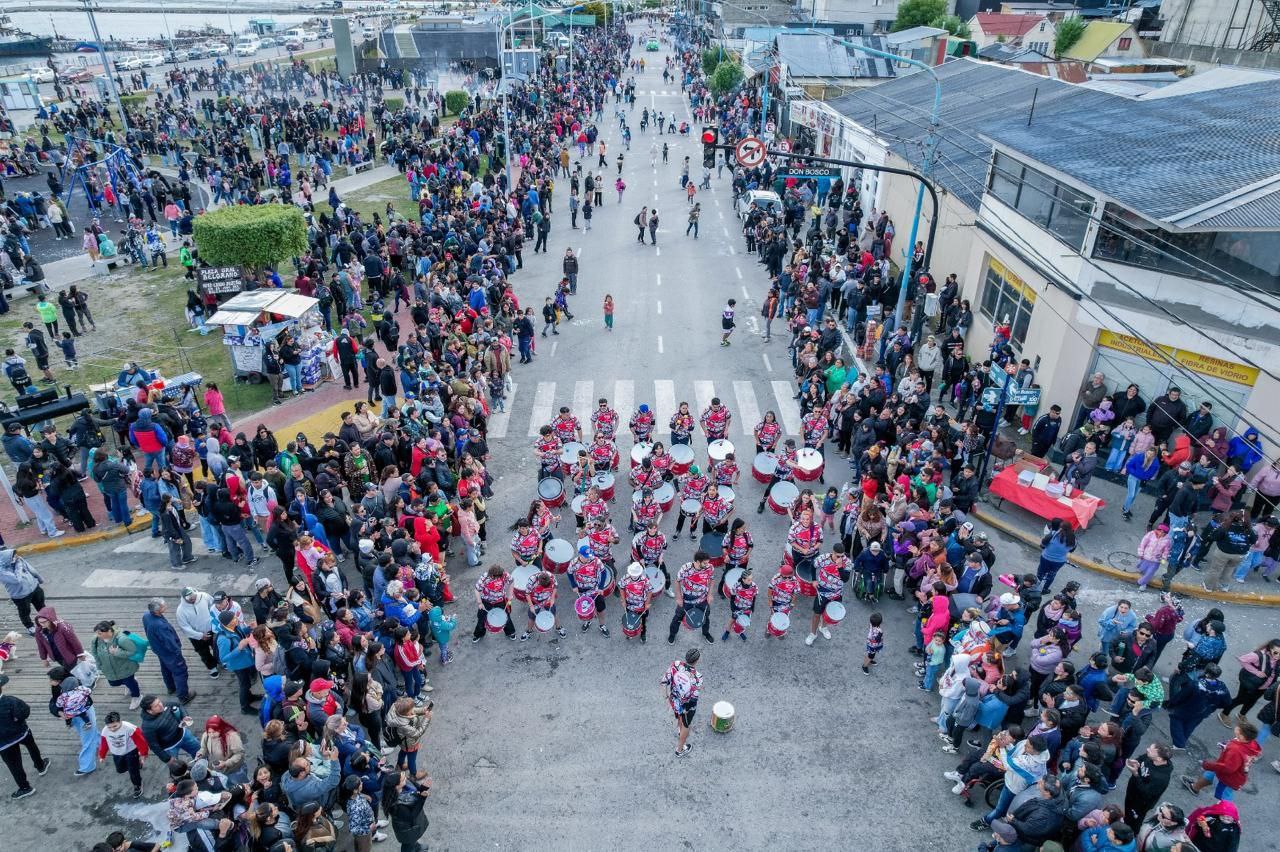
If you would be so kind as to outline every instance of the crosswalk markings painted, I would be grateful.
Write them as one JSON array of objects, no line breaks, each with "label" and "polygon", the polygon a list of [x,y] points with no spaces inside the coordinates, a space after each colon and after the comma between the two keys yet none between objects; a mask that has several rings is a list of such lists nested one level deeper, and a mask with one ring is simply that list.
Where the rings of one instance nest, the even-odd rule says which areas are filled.
[{"label": "crosswalk markings painted", "polygon": [[488,421],[488,433],[489,437],[497,439],[505,438],[508,431],[512,412],[514,406],[519,385],[513,382],[510,389],[507,393],[504,402],[505,411],[492,413]]},{"label": "crosswalk markings painted", "polygon": [[575,381],[571,411],[583,426],[584,438],[590,433],[589,423],[591,414],[594,409],[593,381]]},{"label": "crosswalk markings painted", "polygon": [[739,424],[741,433],[745,436],[751,436],[755,425],[760,421],[760,412],[752,383],[748,381],[733,381],[733,387],[737,408],[735,418]]},{"label": "crosswalk markings painted", "polygon": [[654,384],[655,390],[655,406],[656,424],[659,429],[665,429],[671,418],[677,410],[677,404],[674,381],[668,380],[656,380]]},{"label": "crosswalk markings painted", "polygon": [[771,383],[778,406],[777,413],[779,419],[783,424],[786,433],[792,435],[799,435],[801,428],[801,420],[798,402],[793,397],[793,389],[790,383],[783,381],[773,381]]},{"label": "crosswalk markings painted", "polygon": [[[136,589],[143,588],[155,591],[180,590],[185,587],[210,589],[215,588],[233,594],[245,594],[251,592],[256,578],[254,574],[239,574],[229,581],[215,580],[211,572],[184,569],[179,571],[115,569],[98,568],[90,572],[81,583],[82,587],[90,589]],[[233,564],[217,556],[197,561],[196,565],[206,562],[211,565],[228,566]]]},{"label": "crosswalk markings painted", "polygon": [[694,381],[695,403],[692,412],[695,418],[699,417],[701,414],[711,403],[712,398],[716,396],[713,382],[704,380],[702,381]]},{"label": "crosswalk markings painted", "polygon": [[620,419],[620,429],[625,429],[636,405],[635,398],[635,383],[631,380],[619,380],[615,381],[614,395],[610,401],[614,410],[618,412]]},{"label": "crosswalk markings painted", "polygon": [[530,424],[527,434],[532,437],[538,435],[541,426],[549,423],[553,416],[554,395],[556,382],[539,382],[536,389]]}]

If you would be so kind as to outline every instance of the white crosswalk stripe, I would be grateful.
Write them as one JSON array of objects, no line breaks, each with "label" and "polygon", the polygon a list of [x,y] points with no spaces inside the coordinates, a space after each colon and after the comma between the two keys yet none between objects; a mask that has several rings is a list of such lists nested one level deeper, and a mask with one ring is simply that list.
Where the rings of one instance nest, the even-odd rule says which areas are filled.
[{"label": "white crosswalk stripe", "polygon": [[549,423],[553,417],[554,407],[555,382],[539,382],[536,389],[533,408],[531,413],[530,424],[527,434],[532,437],[538,435],[541,426]]},{"label": "white crosswalk stripe", "polygon": [[498,439],[505,438],[507,434],[519,385],[513,382],[510,389],[506,395],[504,402],[505,412],[494,412],[490,417],[488,423],[488,434],[490,438]]},{"label": "white crosswalk stripe", "polygon": [[741,434],[745,436],[751,436],[755,426],[761,418],[760,412],[752,383],[748,381],[734,381],[733,386],[737,409],[733,414],[739,425]]},{"label": "white crosswalk stripe", "polygon": [[624,431],[635,407],[635,382],[631,380],[616,380],[614,394],[610,404],[618,413],[620,420],[619,428]]},{"label": "white crosswalk stripe", "polygon": [[591,434],[590,419],[591,414],[595,407],[592,381],[576,381],[574,387],[573,399],[571,409],[573,414],[579,421],[582,426],[584,438],[589,438]]},{"label": "white crosswalk stripe", "polygon": [[710,381],[694,381],[695,402],[692,412],[696,420],[701,414],[711,403],[712,398],[715,397],[714,383]]},{"label": "white crosswalk stripe", "polygon": [[783,381],[772,381],[772,385],[775,397],[778,404],[777,414],[784,427],[786,434],[796,436],[800,435],[801,429],[801,417],[798,403],[793,397],[793,388],[790,383]]},{"label": "white crosswalk stripe", "polygon": [[666,430],[670,419],[675,413],[677,409],[677,402],[674,382],[669,380],[656,380],[654,384],[655,390],[655,409],[656,425],[658,430]]}]

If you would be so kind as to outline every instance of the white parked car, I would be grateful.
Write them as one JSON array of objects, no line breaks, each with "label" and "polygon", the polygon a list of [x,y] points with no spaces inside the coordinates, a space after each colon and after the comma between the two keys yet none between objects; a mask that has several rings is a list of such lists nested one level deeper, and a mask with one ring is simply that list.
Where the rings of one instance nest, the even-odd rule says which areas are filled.
[{"label": "white parked car", "polygon": [[27,74],[34,80],[39,83],[51,83],[55,82],[56,76],[55,72],[46,66],[37,66],[28,69]]},{"label": "white parked car", "polygon": [[760,190],[752,190],[741,195],[737,202],[735,211],[739,219],[744,219],[753,203],[762,209],[780,213],[782,209],[782,203],[780,197],[772,191]]},{"label": "white parked car", "polygon": [[254,55],[260,49],[260,43],[255,39],[239,41],[234,48],[235,55],[245,57]]},{"label": "white parked car", "polygon": [[114,62],[115,68],[119,71],[130,71],[137,70],[143,67],[141,56],[134,55],[116,58]]},{"label": "white parked car", "polygon": [[225,43],[213,43],[208,48],[207,55],[213,57],[227,56],[231,51]]},{"label": "white parked car", "polygon": [[144,54],[140,58],[144,67],[157,67],[164,64],[164,54],[157,52]]}]

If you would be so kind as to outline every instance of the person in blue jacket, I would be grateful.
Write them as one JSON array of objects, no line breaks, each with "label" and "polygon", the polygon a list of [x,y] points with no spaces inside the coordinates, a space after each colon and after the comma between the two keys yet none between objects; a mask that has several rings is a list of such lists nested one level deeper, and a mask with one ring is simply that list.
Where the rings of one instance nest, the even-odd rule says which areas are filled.
[{"label": "person in blue jacket", "polygon": [[183,653],[182,642],[175,629],[164,616],[166,609],[165,600],[152,597],[142,618],[144,633],[151,648],[160,663],[161,673],[167,692],[178,695],[178,700],[185,705],[196,696],[188,687],[188,670]]},{"label": "person in blue jacket", "polygon": [[1258,431],[1255,427],[1249,426],[1243,434],[1232,438],[1228,445],[1227,463],[1246,475],[1264,456]]},{"label": "person in blue jacket", "polygon": [[214,627],[219,661],[238,678],[239,690],[239,698],[242,714],[255,715],[258,710],[251,705],[262,697],[252,692],[252,687],[256,673],[250,630],[240,622],[240,613],[229,609],[218,614]]},{"label": "person in blue jacket", "polygon": [[1131,456],[1124,468],[1127,478],[1127,492],[1123,507],[1123,515],[1126,521],[1132,520],[1131,508],[1139,493],[1143,484],[1154,479],[1161,469],[1161,463],[1154,447],[1147,449],[1143,454]]}]

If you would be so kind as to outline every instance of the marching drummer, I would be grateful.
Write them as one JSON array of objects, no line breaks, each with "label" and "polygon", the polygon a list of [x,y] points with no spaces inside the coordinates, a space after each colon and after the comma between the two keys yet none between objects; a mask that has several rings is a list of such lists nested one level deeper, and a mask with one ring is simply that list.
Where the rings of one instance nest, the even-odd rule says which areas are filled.
[{"label": "marching drummer", "polygon": [[794,604],[795,597],[799,592],[799,582],[792,565],[784,562],[777,573],[770,582],[767,592],[772,612],[781,612],[789,615]]},{"label": "marching drummer", "polygon": [[622,585],[622,594],[625,612],[624,618],[639,618],[639,637],[642,643],[647,642],[647,620],[653,598],[653,594],[641,564],[633,561],[628,567],[625,579]]},{"label": "marching drummer", "polygon": [[602,432],[597,432],[588,450],[594,467],[597,472],[606,471],[614,471],[617,467],[619,454],[616,446],[609,436]]},{"label": "marching drummer", "polygon": [[650,520],[643,531],[635,536],[632,543],[633,551],[637,554],[642,565],[646,567],[657,567],[663,575],[665,580],[664,587],[667,596],[674,598],[670,576],[665,561],[664,555],[668,545],[667,537],[660,531],[657,520]]},{"label": "marching drummer", "polygon": [[[737,619],[744,614],[749,619],[755,608],[758,586],[752,579],[751,568],[744,568],[736,584],[730,591],[730,609],[728,625],[721,637],[721,641],[727,641]],[[745,628],[738,632],[739,638],[745,642],[747,638]]]},{"label": "marching drummer", "polygon": [[[829,434],[829,423],[828,418],[824,410],[820,408],[815,408],[802,418],[802,435],[805,447],[823,453],[823,446]],[[824,472],[819,474],[819,482],[825,482]]]},{"label": "marching drummer", "polygon": [[520,641],[527,641],[535,626],[535,619],[541,612],[551,612],[554,618],[554,626],[561,639],[567,635],[560,623],[556,609],[557,588],[553,575],[544,570],[540,570],[530,580],[526,588],[528,603],[528,615],[526,629],[520,637]]},{"label": "marching drummer", "polygon": [[709,406],[702,413],[700,417],[700,423],[707,441],[720,440],[725,438],[731,425],[732,416],[729,410],[721,404],[721,400],[717,397],[713,397]]},{"label": "marching drummer", "polygon": [[668,643],[673,644],[687,610],[692,614],[690,621],[695,625],[700,619],[702,635],[709,644],[715,642],[709,627],[709,592],[715,569],[710,564],[708,554],[700,549],[694,552],[693,561],[684,564],[677,573],[676,582],[680,589],[680,594],[675,612],[669,628]]},{"label": "marching drummer", "polygon": [[661,505],[657,502],[651,489],[646,488],[641,491],[641,502],[633,504],[631,520],[631,531],[635,532],[645,529],[651,522],[655,525],[660,522],[662,514]]},{"label": "marching drummer", "polygon": [[740,477],[740,470],[736,462],[735,453],[729,452],[722,461],[712,463],[711,475],[716,485],[733,487],[737,485]]},{"label": "marching drummer", "polygon": [[509,639],[515,640],[515,629],[510,616],[512,592],[512,576],[500,566],[495,564],[490,567],[487,572],[478,579],[475,585],[475,590],[477,605],[477,620],[472,639],[473,643],[480,641],[487,631],[486,623],[489,610],[502,609],[506,611],[508,616],[502,629]]},{"label": "marching drummer", "polygon": [[598,435],[603,434],[607,440],[611,441],[615,438],[619,422],[619,414],[610,407],[607,398],[602,397],[598,401],[598,407],[591,415],[592,430]]},{"label": "marching drummer", "polygon": [[[707,477],[701,471],[698,465],[690,465],[689,471],[680,481],[681,506],[675,531],[675,537],[679,537],[683,529],[686,519],[689,519],[690,540],[696,539],[698,519],[701,513],[701,505],[709,484]],[[686,505],[691,508],[686,511]]]},{"label": "marching drummer", "polygon": [[662,442],[655,442],[651,453],[648,458],[654,470],[658,471],[662,476],[664,480],[670,480],[672,477],[671,469],[673,460]]},{"label": "marching drummer", "polygon": [[568,406],[561,406],[557,415],[550,424],[557,438],[566,443],[574,441],[581,442],[583,434],[579,420],[573,415]]},{"label": "marching drummer", "polygon": [[540,428],[540,434],[538,439],[535,443],[535,453],[539,461],[539,479],[550,477],[562,480],[563,476],[560,459],[564,444],[559,439],[550,425],[545,425]]},{"label": "marching drummer", "polygon": [[543,541],[542,537],[535,529],[528,518],[520,518],[516,523],[511,545],[512,554],[516,566],[532,565],[539,559],[542,553]]},{"label": "marching drummer", "polygon": [[[746,568],[753,546],[753,539],[747,528],[745,519],[738,518],[733,520],[729,534],[724,541],[725,573],[736,568]],[[721,597],[724,597],[722,575],[722,582],[717,587]]]},{"label": "marching drummer", "polygon": [[631,469],[629,476],[631,487],[636,490],[655,489],[661,486],[664,480],[661,472],[654,468],[652,456],[643,458],[640,465]]},{"label": "marching drummer", "polygon": [[699,512],[702,523],[702,530],[704,535],[713,532],[722,536],[727,535],[729,519],[733,512],[733,504],[720,496],[718,486],[711,484],[706,489]]},{"label": "marching drummer", "polygon": [[607,505],[596,486],[589,486],[580,507],[580,512],[575,514],[578,531],[583,530],[589,521],[602,518],[607,519],[609,514]]},{"label": "marching drummer", "polygon": [[620,539],[615,529],[606,516],[601,516],[588,521],[586,531],[589,546],[594,556],[612,569],[614,565],[614,559],[611,549],[612,545],[619,543]]},{"label": "marching drummer", "polygon": [[[605,596],[602,592],[605,584],[604,567],[590,547],[584,546],[579,549],[578,554],[569,570],[569,582],[579,596],[592,596],[594,600],[595,616],[601,633],[607,637],[609,632],[604,620],[604,614],[606,606]],[[590,628],[590,620],[582,621],[582,628],[584,632]]]},{"label": "marching drummer", "polygon": [[827,641],[832,638],[829,628],[821,623],[822,615],[828,604],[834,601],[842,601],[844,586],[850,579],[852,563],[846,554],[842,543],[835,543],[832,553],[819,556],[815,562],[815,583],[817,591],[814,601],[810,632],[805,640],[805,644],[811,646],[818,631]]},{"label": "marching drummer", "polygon": [[763,513],[766,500],[770,491],[776,483],[785,481],[789,482],[793,480],[794,476],[793,470],[796,463],[796,449],[794,440],[788,437],[784,444],[784,450],[776,456],[777,464],[764,491],[757,508],[757,513]]},{"label": "marching drummer", "polygon": [[591,486],[591,482],[597,472],[594,464],[586,449],[579,449],[574,465],[570,473],[570,477],[576,494],[585,494]]},{"label": "marching drummer", "polygon": [[700,651],[696,648],[691,648],[686,654],[684,660],[677,660],[673,662],[661,680],[667,700],[675,716],[678,735],[676,757],[686,756],[692,748],[692,744],[687,742],[691,726],[696,710],[702,684],[702,674],[694,667],[700,658]]},{"label": "marching drummer", "polygon": [[670,418],[670,444],[690,444],[694,423],[694,419],[691,413],[687,402],[679,402],[678,411]]},{"label": "marching drummer", "polygon": [[802,565],[812,562],[818,555],[823,539],[822,527],[816,520],[812,511],[806,510],[795,521],[789,529],[787,539],[793,561],[798,573],[803,574]]},{"label": "marching drummer", "polygon": [[635,413],[630,417],[629,427],[635,443],[644,443],[650,440],[656,425],[656,420],[652,412],[647,404],[641,404]]},{"label": "marching drummer", "polygon": [[753,432],[756,443],[756,453],[773,452],[782,434],[782,428],[774,411],[770,410],[765,412],[762,421],[755,426]]},{"label": "marching drummer", "polygon": [[552,537],[551,527],[559,523],[560,517],[551,511],[542,500],[536,499],[531,502],[527,518],[530,525],[544,543]]}]

